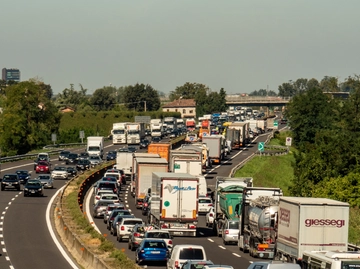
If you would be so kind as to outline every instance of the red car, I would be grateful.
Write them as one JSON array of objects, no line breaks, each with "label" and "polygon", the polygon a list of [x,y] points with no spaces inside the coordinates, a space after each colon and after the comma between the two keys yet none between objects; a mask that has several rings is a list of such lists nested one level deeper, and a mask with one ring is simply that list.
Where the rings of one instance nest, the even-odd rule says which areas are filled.
[{"label": "red car", "polygon": [[50,173],[50,164],[48,162],[44,161],[39,161],[36,166],[36,173]]}]

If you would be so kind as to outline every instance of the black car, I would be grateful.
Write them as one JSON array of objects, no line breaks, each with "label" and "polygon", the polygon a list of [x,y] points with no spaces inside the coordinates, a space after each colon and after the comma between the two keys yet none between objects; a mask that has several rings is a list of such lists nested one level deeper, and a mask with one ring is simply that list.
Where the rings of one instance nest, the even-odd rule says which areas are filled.
[{"label": "black car", "polygon": [[58,158],[59,161],[63,161],[67,159],[67,157],[70,153],[70,151],[61,151]]},{"label": "black car", "polygon": [[27,180],[29,181],[24,185],[24,196],[36,195],[37,196],[44,196],[43,190],[43,186],[40,180],[36,180],[35,179],[31,180]]},{"label": "black car", "polygon": [[136,152],[137,148],[136,150],[136,147],[132,146],[128,146],[128,152],[134,152],[132,153]]},{"label": "black car", "polygon": [[91,164],[89,160],[87,159],[82,159],[78,160],[78,161],[76,165],[77,170],[82,170],[82,171],[90,169]]},{"label": "black car", "polygon": [[129,152],[128,148],[124,147],[119,149],[118,148],[118,152]]},{"label": "black car", "polygon": [[115,151],[110,151],[107,153],[106,160],[108,161],[112,160],[116,160],[117,152]]},{"label": "black car", "polygon": [[146,139],[142,139],[144,140],[141,140],[139,147],[140,149],[147,148],[150,142]]},{"label": "black car", "polygon": [[152,142],[161,142],[161,138],[159,137],[153,137],[152,140]]},{"label": "black car", "polygon": [[78,159],[80,160],[84,159],[88,159],[89,158],[89,154],[86,152],[81,152],[80,154],[79,152]]},{"label": "black car", "polygon": [[31,177],[30,173],[28,171],[24,170],[17,170],[16,173],[17,174],[21,184],[26,184],[26,183]]},{"label": "black car", "polygon": [[71,166],[70,166],[66,168],[67,172],[68,172],[69,176],[73,176],[73,177],[77,175],[77,171],[75,167]]},{"label": "black car", "polygon": [[76,164],[78,160],[79,157],[78,154],[74,153],[70,153],[67,158],[66,161],[66,163],[67,165],[72,164]]},{"label": "black car", "polygon": [[12,188],[17,190],[20,191],[20,182],[19,178],[17,174],[5,174],[2,179],[1,184],[1,190],[4,191],[6,187],[7,188]]}]

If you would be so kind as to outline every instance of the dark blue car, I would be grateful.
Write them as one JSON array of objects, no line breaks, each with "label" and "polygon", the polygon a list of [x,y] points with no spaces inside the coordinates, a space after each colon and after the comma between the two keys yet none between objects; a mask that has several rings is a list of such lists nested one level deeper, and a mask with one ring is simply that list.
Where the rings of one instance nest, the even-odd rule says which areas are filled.
[{"label": "dark blue car", "polygon": [[109,151],[107,154],[106,159],[107,161],[116,160],[117,152],[115,151]]},{"label": "dark blue car", "polygon": [[161,262],[166,263],[168,259],[169,255],[169,251],[167,247],[167,245],[165,241],[161,239],[144,239],[136,250],[135,255],[136,263],[141,264],[149,262]]},{"label": "dark blue car", "polygon": [[27,182],[31,177],[30,173],[28,171],[24,170],[19,170],[15,172],[17,173],[15,174],[17,174],[21,184],[26,184]]}]

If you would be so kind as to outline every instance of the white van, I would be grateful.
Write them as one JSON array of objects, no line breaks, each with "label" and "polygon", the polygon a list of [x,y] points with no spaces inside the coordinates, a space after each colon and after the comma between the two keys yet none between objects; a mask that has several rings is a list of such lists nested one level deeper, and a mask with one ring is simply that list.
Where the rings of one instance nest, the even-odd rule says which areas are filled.
[{"label": "white van", "polygon": [[[286,263],[279,261],[273,261],[269,262],[263,261],[259,261],[261,262],[254,262],[246,269],[301,269],[300,265],[298,264],[290,263]],[[319,266],[318,268],[320,268]]]},{"label": "white van", "polygon": [[207,259],[206,255],[205,250],[202,245],[175,245],[171,253],[171,256],[168,260],[167,265],[167,269],[177,269],[181,268],[184,263],[188,260],[197,260],[206,261]]},{"label": "white van", "polygon": [[203,176],[197,176],[199,180],[199,194],[197,195],[202,196],[207,196],[207,182],[205,177]]}]

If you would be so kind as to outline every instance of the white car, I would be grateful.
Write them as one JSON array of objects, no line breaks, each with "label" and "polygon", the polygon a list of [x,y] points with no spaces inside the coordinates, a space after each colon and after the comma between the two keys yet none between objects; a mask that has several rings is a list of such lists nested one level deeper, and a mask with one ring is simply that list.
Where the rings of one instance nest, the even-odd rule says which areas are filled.
[{"label": "white car", "polygon": [[96,202],[100,200],[102,195],[105,194],[115,194],[113,195],[118,196],[111,190],[100,190],[95,194],[94,199],[94,204],[96,204]]},{"label": "white car", "polygon": [[210,211],[206,214],[206,226],[208,227],[212,227],[212,224],[213,226],[215,216],[214,207],[211,207]]},{"label": "white car", "polygon": [[66,167],[62,166],[55,166],[52,172],[51,173],[51,177],[54,179],[68,179],[69,175]]},{"label": "white car", "polygon": [[153,230],[149,230],[145,232],[144,238],[159,239],[163,239],[166,243],[168,248],[171,249],[172,249],[173,245],[173,236],[170,235],[169,231],[164,230],[160,230],[154,229]]},{"label": "white car", "polygon": [[213,205],[212,199],[208,197],[199,197],[198,202],[198,212],[199,214],[203,213],[204,214],[208,213]]}]

